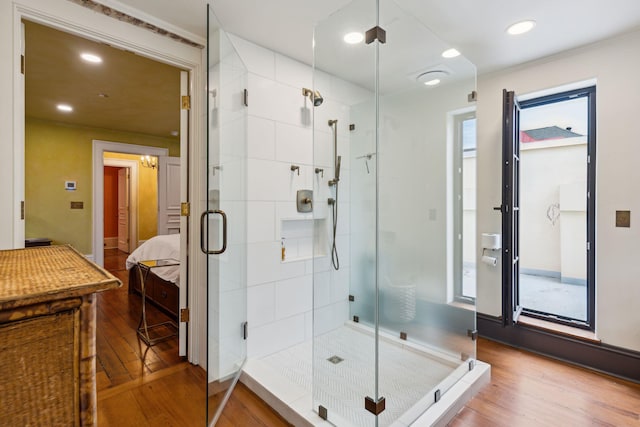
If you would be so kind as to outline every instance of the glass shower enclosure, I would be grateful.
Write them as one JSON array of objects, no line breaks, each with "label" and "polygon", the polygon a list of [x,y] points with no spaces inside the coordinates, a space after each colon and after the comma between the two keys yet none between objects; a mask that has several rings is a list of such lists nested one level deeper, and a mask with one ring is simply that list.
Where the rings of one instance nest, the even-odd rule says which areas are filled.
[{"label": "glass shower enclosure", "polygon": [[313,407],[319,416],[338,426],[371,426],[410,425],[432,405],[438,401],[475,366],[475,306],[473,298],[460,296],[461,280],[475,277],[475,251],[465,259],[461,246],[475,231],[473,206],[463,194],[475,185],[475,168],[462,153],[460,118],[474,116],[476,69],[464,56],[445,58],[440,54],[451,47],[437,37],[408,10],[404,10],[391,0],[355,0],[316,25],[314,35],[314,88],[324,96],[324,104],[314,109],[314,218],[316,222],[313,269]]},{"label": "glass shower enclosure", "polygon": [[200,216],[200,250],[206,254],[207,282],[207,425],[215,425],[241,373],[247,354],[247,288],[246,284],[247,266],[247,184],[246,180],[247,160],[247,104],[246,99],[247,69],[226,33],[221,27],[212,8],[208,5],[207,36],[207,92],[206,96],[207,122],[206,169],[206,209]]}]

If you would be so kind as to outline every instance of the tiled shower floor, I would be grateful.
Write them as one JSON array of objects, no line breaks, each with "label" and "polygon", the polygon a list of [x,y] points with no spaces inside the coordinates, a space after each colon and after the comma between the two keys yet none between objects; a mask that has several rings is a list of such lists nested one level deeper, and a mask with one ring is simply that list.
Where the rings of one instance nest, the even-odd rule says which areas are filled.
[{"label": "tiled shower floor", "polygon": [[[296,392],[301,394],[294,405],[310,412],[312,405],[312,381],[316,387],[314,398],[315,406],[321,404],[328,409],[330,421],[338,425],[369,426],[375,425],[375,417],[364,409],[364,396],[374,396],[374,370],[375,352],[373,336],[357,327],[347,325],[316,338],[316,357],[314,361],[312,341],[306,342],[250,363],[250,370],[269,372],[272,379],[277,379],[294,400]],[[432,357],[407,345],[380,340],[379,349],[380,370],[379,375],[379,394],[386,398],[386,409],[379,417],[379,426],[389,426],[402,417],[409,409],[426,395],[431,395],[432,389],[462,364],[459,360],[448,360]],[[337,364],[327,360],[334,356],[344,359]],[[313,378],[312,359],[316,366],[316,374]]]}]

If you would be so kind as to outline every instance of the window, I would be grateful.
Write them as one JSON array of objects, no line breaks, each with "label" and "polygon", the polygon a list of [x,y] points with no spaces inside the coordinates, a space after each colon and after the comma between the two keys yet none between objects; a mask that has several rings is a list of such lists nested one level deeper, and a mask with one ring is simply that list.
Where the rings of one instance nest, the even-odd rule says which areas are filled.
[{"label": "window", "polygon": [[594,329],[595,293],[595,87],[590,87],[527,100],[518,103],[513,92],[505,92],[505,115],[503,139],[503,313],[506,321],[515,322],[521,313],[543,319],[590,329]]},{"label": "window", "polygon": [[453,219],[454,223],[453,232],[454,251],[453,255],[454,263],[453,273],[454,289],[454,299],[460,302],[475,303],[476,293],[476,120],[474,111],[462,113],[454,116],[454,150],[453,173],[453,199],[454,212]]}]

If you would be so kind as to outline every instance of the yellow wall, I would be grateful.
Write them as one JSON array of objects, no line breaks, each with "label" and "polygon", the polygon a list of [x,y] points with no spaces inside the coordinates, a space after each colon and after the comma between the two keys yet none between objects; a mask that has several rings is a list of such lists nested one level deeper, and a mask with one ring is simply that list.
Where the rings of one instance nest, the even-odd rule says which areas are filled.
[{"label": "yellow wall", "polygon": [[[138,170],[138,214],[137,218],[138,230],[138,240],[147,240],[157,234],[157,210],[158,206],[157,199],[157,169],[146,168],[139,165]],[[139,162],[141,156],[121,153],[105,153],[104,158],[123,159],[137,161]]]},{"label": "yellow wall", "polygon": [[[89,255],[92,251],[92,140],[97,139],[107,141],[168,148],[170,156],[180,156],[179,142],[169,138],[162,138],[146,135],[101,129],[75,126],[36,119],[27,117],[25,123],[25,237],[47,237],[53,240],[53,244],[70,244],[82,253]],[[66,191],[63,183],[67,180],[77,181],[77,191]],[[70,209],[70,201],[80,201],[84,203],[83,209]]]}]

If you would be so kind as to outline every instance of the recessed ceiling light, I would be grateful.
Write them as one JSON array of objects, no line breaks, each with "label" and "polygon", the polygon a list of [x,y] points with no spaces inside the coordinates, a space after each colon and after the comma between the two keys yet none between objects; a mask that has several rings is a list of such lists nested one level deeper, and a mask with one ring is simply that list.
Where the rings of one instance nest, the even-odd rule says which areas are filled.
[{"label": "recessed ceiling light", "polygon": [[460,53],[457,49],[453,48],[450,48],[442,52],[441,56],[445,58],[454,58],[460,55]]},{"label": "recessed ceiling light", "polygon": [[92,63],[102,63],[102,59],[101,57],[94,54],[88,53],[82,53],[80,56],[84,61]]},{"label": "recessed ceiling light", "polygon": [[508,27],[506,31],[512,35],[517,35],[525,33],[531,30],[536,26],[536,22],[532,20],[526,20],[514,24]]},{"label": "recessed ceiling light", "polygon": [[178,136],[179,134],[179,132],[175,130],[173,131],[171,131],[170,134],[172,136]]},{"label": "recessed ceiling light", "polygon": [[98,95],[97,96],[101,98],[108,98],[109,96],[108,94],[104,93],[98,93]]},{"label": "recessed ceiling light", "polygon": [[358,32],[351,32],[346,34],[343,38],[344,41],[349,44],[356,44],[361,42],[365,39],[364,38],[363,34]]},{"label": "recessed ceiling light", "polygon": [[439,79],[434,79],[426,81],[423,83],[428,86],[434,86],[440,83],[442,81]]},{"label": "recessed ceiling light", "polygon": [[66,104],[58,104],[57,107],[58,110],[64,112],[69,112],[73,111],[73,109],[70,105]]}]

